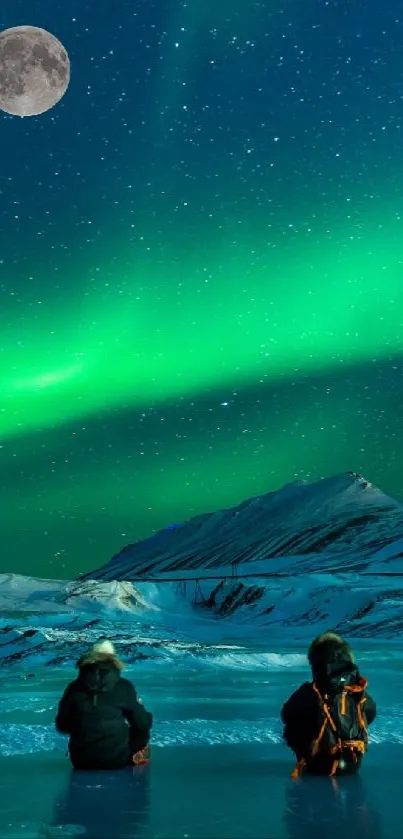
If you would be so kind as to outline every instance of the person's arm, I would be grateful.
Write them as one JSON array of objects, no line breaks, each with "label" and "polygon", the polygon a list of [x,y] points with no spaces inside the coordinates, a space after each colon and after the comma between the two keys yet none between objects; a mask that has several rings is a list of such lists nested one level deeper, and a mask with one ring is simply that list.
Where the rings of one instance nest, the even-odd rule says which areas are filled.
[{"label": "person's arm", "polygon": [[55,722],[57,731],[62,734],[70,735],[71,731],[72,722],[73,702],[72,703],[73,696],[72,683],[66,689],[59,704]]},{"label": "person's arm", "polygon": [[281,713],[281,718],[284,725],[283,738],[285,742],[296,755],[298,759],[303,758],[307,759],[309,757],[311,744],[315,734],[316,711],[315,696],[310,683],[305,683],[298,688],[283,706]]},{"label": "person's arm", "polygon": [[372,697],[368,694],[366,694],[366,701],[364,705],[364,711],[366,720],[368,725],[372,724],[376,718],[377,712],[376,704]]},{"label": "person's arm", "polygon": [[128,680],[125,680],[125,694],[123,710],[125,716],[130,726],[134,731],[148,734],[151,728],[153,719],[152,714],[147,710],[139,699],[132,683]]},{"label": "person's arm", "polygon": [[311,684],[309,683],[305,683],[298,688],[291,696],[283,706],[281,713],[281,718],[284,725],[288,725],[307,717],[312,713],[312,707],[314,696]]},{"label": "person's arm", "polygon": [[295,715],[294,713],[295,705],[295,692],[291,696],[284,704],[281,711],[281,719],[284,725],[288,725]]}]

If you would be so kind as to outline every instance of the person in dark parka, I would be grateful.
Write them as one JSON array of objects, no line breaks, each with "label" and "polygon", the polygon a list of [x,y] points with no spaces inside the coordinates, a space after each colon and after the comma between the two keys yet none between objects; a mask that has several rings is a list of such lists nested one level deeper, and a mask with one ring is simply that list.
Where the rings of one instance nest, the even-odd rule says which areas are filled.
[{"label": "person in dark parka", "polygon": [[[301,768],[307,773],[325,775],[354,773],[359,770],[367,742],[367,728],[376,718],[376,705],[366,690],[367,682],[360,674],[350,646],[335,633],[328,632],[316,638],[308,650],[308,659],[311,666],[313,681],[304,683],[295,691],[282,708],[281,717],[284,724],[284,740],[296,756],[298,766],[293,777],[297,777]],[[337,743],[358,741],[362,739],[362,751],[351,748],[337,749]],[[331,723],[325,722],[328,718],[328,712],[336,724],[337,731],[333,731]]]},{"label": "person in dark parka", "polygon": [[60,702],[56,718],[56,728],[60,733],[69,735],[69,755],[75,769],[90,770],[106,769],[110,770],[145,762],[148,758],[148,746],[153,715],[147,711],[139,699],[132,683],[121,676],[123,664],[116,655],[113,644],[109,641],[102,641],[95,645],[89,653],[81,657],[77,663],[79,674],[77,679],[68,685]]}]

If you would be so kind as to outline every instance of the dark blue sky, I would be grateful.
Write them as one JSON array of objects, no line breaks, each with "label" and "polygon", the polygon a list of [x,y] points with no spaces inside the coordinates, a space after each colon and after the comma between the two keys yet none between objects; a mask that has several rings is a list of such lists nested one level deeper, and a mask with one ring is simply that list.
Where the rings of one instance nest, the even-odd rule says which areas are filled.
[{"label": "dark blue sky", "polygon": [[48,29],[62,41],[71,59],[71,83],[63,100],[46,115],[23,119],[0,114],[0,504],[3,512],[0,533],[5,548],[0,570],[64,578],[100,565],[122,546],[173,522],[271,490],[295,479],[313,479],[343,471],[358,471],[391,494],[402,496],[401,459],[403,316],[402,239],[403,149],[403,12],[399,2],[368,8],[367,2],[203,0],[152,0],[105,3],[4,0],[0,13],[0,29],[27,23]]}]

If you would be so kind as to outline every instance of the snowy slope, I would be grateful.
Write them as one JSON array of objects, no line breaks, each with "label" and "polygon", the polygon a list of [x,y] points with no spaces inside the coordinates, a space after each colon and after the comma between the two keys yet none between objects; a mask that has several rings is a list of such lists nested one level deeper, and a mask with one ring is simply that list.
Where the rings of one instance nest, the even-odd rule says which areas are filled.
[{"label": "snowy slope", "polygon": [[403,634],[403,507],[357,475],[350,474],[308,485],[292,485],[279,492],[248,501],[233,509],[198,517],[124,550],[102,569],[76,582],[69,582],[0,575],[0,659],[4,664],[49,665],[71,664],[97,637],[112,636],[128,663],[170,661],[189,666],[260,660],[262,646],[273,653],[283,644],[305,641],[330,627],[355,638],[400,639]]},{"label": "snowy slope", "polygon": [[353,638],[401,639],[403,634],[403,581],[375,575],[366,577],[350,574],[311,574],[285,578],[231,580],[178,583],[140,583],[131,591],[129,604],[125,590],[123,603],[118,594],[110,591],[111,584],[96,584],[91,595],[74,594],[74,584],[58,581],[36,581],[14,577],[0,580],[0,660],[3,664],[18,665],[34,668],[39,664],[55,666],[72,663],[99,637],[112,637],[127,663],[173,662],[177,666],[192,667],[211,664],[234,667],[247,660],[252,667],[259,664],[262,650],[275,653],[285,645],[296,642],[306,643],[313,636],[331,627]]},{"label": "snowy slope", "polygon": [[[309,484],[301,483],[288,485],[279,491],[248,500],[233,508],[195,517],[182,525],[165,529],[151,538],[125,548],[103,567],[86,575],[83,579],[114,580],[128,580],[149,579],[163,574],[167,577],[174,572],[182,572],[185,576],[191,571],[214,573],[218,567],[229,566],[236,572],[239,564],[259,561],[267,563],[267,571],[282,570],[290,574],[291,564],[287,559],[293,557],[292,573],[316,571],[325,567],[330,571],[363,570],[368,567],[375,552],[388,551],[393,541],[395,545],[392,566],[398,556],[403,557],[403,505],[385,495],[359,475],[349,473]],[[280,560],[281,569],[275,564],[274,559]]]}]

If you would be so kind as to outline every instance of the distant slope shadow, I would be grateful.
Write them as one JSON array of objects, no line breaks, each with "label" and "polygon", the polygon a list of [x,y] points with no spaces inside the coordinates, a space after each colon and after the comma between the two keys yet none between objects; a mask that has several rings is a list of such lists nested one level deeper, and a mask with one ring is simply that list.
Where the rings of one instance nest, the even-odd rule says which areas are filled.
[{"label": "distant slope shadow", "polygon": [[150,803],[150,766],[124,769],[119,771],[72,771],[67,788],[55,805],[54,817],[46,835],[52,837],[66,834],[66,828],[69,827],[68,835],[74,835],[89,839],[119,839],[129,836],[133,839],[143,834],[149,819]]},{"label": "distant slope shadow", "polygon": [[290,783],[286,790],[284,821],[287,836],[291,839],[362,839],[381,839],[381,823],[379,815],[369,802],[362,779],[358,776],[350,777],[340,779],[320,778],[308,778]]}]

